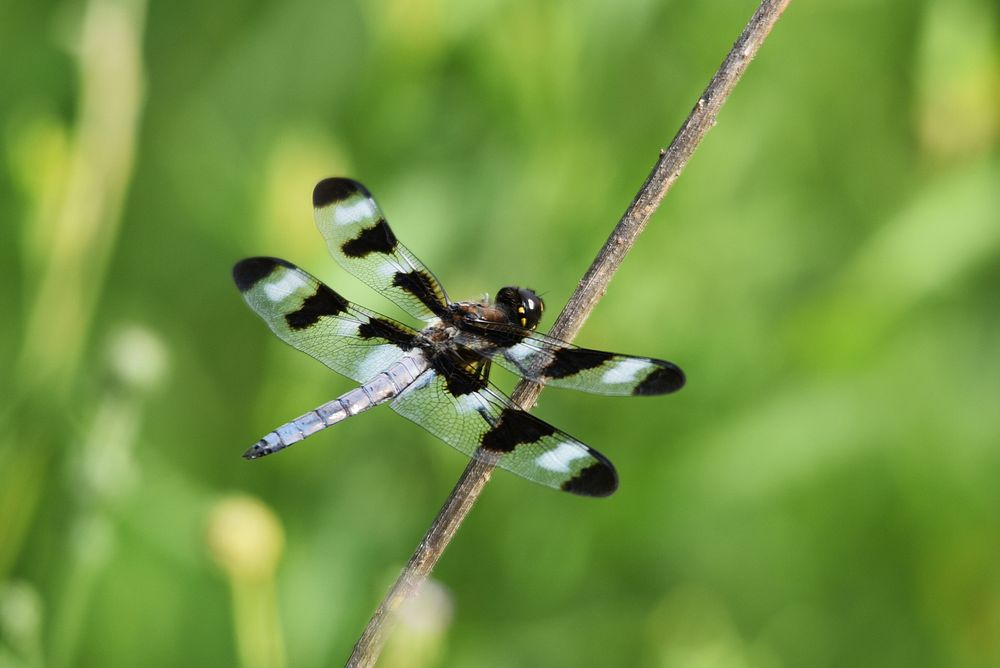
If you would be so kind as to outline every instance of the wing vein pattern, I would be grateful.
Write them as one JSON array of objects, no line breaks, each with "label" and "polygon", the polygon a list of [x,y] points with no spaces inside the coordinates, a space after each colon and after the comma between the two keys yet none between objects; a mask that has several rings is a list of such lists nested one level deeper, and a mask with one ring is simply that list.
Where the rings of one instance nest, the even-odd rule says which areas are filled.
[{"label": "wing vein pattern", "polygon": [[[463,332],[457,337],[457,341],[484,357],[490,358],[509,371],[532,381],[543,382],[550,386],[610,396],[649,396],[675,392],[685,384],[685,376],[679,367],[665,360],[619,354],[579,347],[558,339],[535,332],[528,332],[506,324],[476,321],[477,333]],[[478,342],[478,332],[495,345],[484,347]]]},{"label": "wing vein pattern", "polygon": [[335,371],[360,383],[367,381],[389,368],[415,347],[416,331],[403,324],[352,303],[303,270],[288,262],[277,258],[258,257],[243,260],[234,267],[234,278],[246,302],[283,341],[313,357]]},{"label": "wing vein pattern", "polygon": [[[457,380],[453,375],[463,373],[455,369],[444,371],[432,368],[427,370],[390,403],[391,408],[466,455],[488,461],[527,479],[550,487],[586,496],[608,496],[617,489],[617,475],[613,466],[603,455],[564,432],[522,410],[484,380],[477,389],[470,389],[475,384],[468,378]],[[457,392],[459,386],[468,391]]]},{"label": "wing vein pattern", "polygon": [[346,178],[328,178],[318,183],[313,192],[314,218],[331,255],[345,269],[412,315],[428,322],[447,313],[448,298],[441,284],[416,256],[398,241],[388,224],[381,208],[362,184]]}]

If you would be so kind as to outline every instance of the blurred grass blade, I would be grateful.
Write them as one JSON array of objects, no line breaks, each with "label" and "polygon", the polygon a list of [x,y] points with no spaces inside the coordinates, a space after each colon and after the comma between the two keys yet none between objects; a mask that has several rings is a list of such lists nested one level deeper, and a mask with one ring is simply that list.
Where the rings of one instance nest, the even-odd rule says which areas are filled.
[{"label": "blurred grass blade", "polygon": [[810,354],[821,353],[824,364],[835,366],[863,359],[881,335],[921,301],[937,293],[944,294],[971,271],[983,265],[1000,252],[1000,187],[1000,167],[990,160],[941,178],[919,193],[908,207],[878,230],[841,274],[825,298],[815,300],[793,323],[794,335]]},{"label": "blurred grass blade", "polygon": [[144,0],[91,0],[86,7],[79,39],[75,47],[80,81],[79,119],[68,158],[68,170],[60,207],[38,207],[39,212],[52,211],[55,220],[35,219],[33,225],[52,229],[51,244],[40,249],[46,254],[38,263],[43,273],[28,283],[39,286],[31,299],[17,376],[19,383],[28,390],[44,387],[66,391],[78,366],[104,276],[119,230],[123,203],[132,172],[137,130],[143,93],[141,40],[145,8]]}]

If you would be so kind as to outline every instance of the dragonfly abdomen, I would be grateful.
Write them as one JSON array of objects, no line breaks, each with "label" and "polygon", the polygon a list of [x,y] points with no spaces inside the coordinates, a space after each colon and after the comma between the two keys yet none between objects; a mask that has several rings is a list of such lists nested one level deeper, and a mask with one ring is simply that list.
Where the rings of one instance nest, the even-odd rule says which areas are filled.
[{"label": "dragonfly abdomen", "polygon": [[277,428],[266,435],[243,454],[245,459],[255,459],[277,452],[349,417],[356,415],[395,397],[413,382],[428,367],[425,359],[419,355],[411,355],[404,358],[366,383]]}]

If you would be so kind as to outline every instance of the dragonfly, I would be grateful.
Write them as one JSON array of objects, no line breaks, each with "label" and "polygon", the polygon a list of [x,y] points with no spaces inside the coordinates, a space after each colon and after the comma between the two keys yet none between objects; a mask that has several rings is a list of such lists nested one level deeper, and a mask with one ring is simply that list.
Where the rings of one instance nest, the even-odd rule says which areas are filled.
[{"label": "dragonfly", "polygon": [[232,277],[243,298],[279,338],[360,385],[270,432],[243,453],[246,459],[256,459],[279,451],[348,418],[383,403],[469,457],[484,460],[537,483],[582,496],[605,497],[619,487],[614,465],[596,450],[517,406],[488,380],[493,363],[525,379],[550,386],[613,396],[650,396],[676,392],[686,383],[679,366],[661,359],[624,355],[579,347],[536,331],[544,310],[543,298],[527,287],[502,287],[491,301],[451,301],[439,281],[393,233],[379,205],[362,184],[347,178],[325,178],[314,187],[313,198],[315,221],[335,262],[425,325],[419,330],[351,302],[305,271],[287,261],[272,257],[250,257],[235,264]]}]

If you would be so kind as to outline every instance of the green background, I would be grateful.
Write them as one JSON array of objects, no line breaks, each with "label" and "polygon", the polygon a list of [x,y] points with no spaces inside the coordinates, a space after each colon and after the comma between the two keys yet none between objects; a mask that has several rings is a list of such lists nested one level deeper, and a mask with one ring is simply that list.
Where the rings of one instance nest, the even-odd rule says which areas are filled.
[{"label": "green background", "polygon": [[[454,299],[476,298],[512,282],[544,292],[549,325],[749,17],[754,2],[456,0],[335,2],[77,0],[0,5],[0,261],[7,271],[0,285],[0,666],[338,665],[465,466],[461,456],[384,407],[342,424],[277,457],[247,463],[238,456],[264,433],[349,389],[352,384],[278,341],[242,302],[228,272],[241,256],[274,254],[299,264],[354,300],[402,319],[403,315],[331,262],[311,219],[310,191],[322,176],[351,175],[372,189],[401,239],[440,277]],[[622,488],[608,500],[583,500],[497,473],[435,572],[436,587],[411,610],[384,657],[386,666],[1000,666],[1000,59],[997,5],[986,0],[794,1],[576,340],[584,346],[670,358],[687,372],[689,385],[676,396],[630,400],[546,390],[535,413],[604,452],[618,467]]]}]

